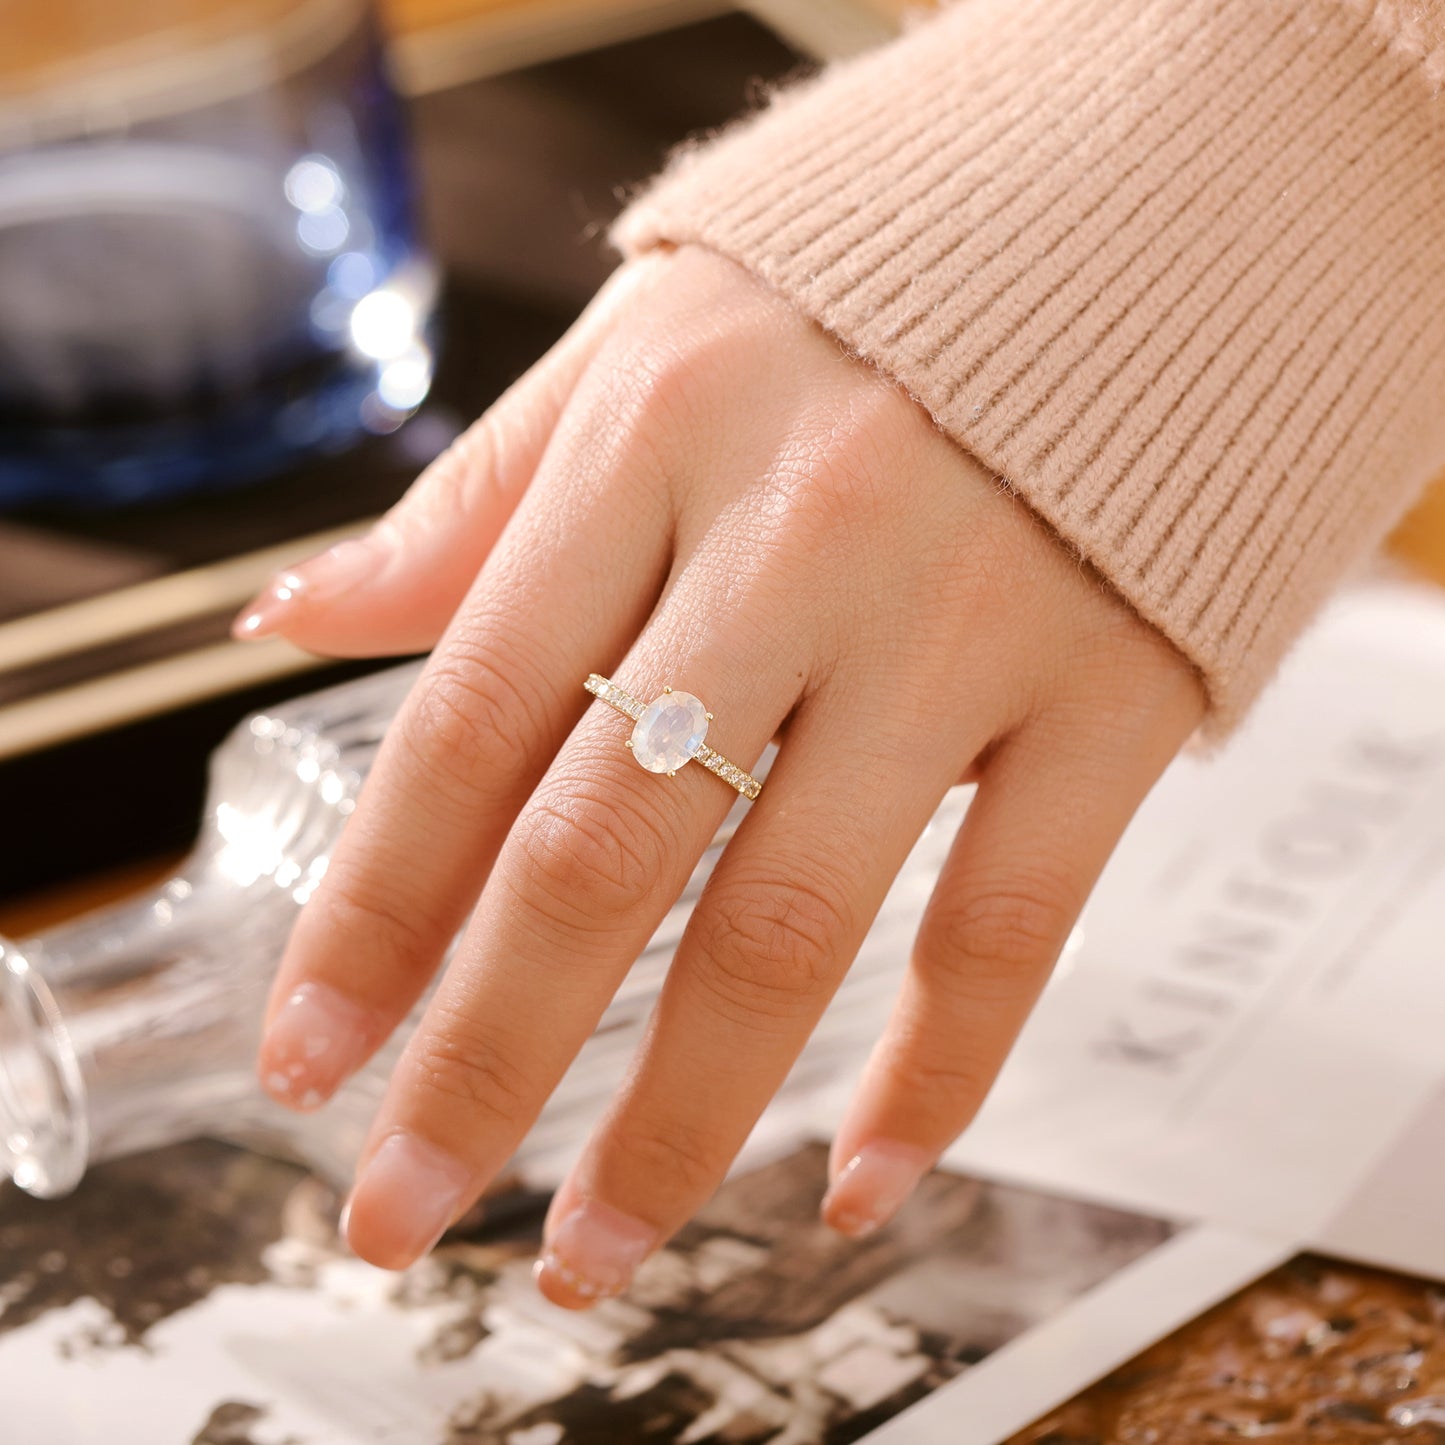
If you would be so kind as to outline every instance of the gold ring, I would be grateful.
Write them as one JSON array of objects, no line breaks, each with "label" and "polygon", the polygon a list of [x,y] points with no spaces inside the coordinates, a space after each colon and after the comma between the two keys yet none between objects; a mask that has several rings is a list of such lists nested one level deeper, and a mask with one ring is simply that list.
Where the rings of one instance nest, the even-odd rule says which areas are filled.
[{"label": "gold ring", "polygon": [[591,673],[584,684],[586,689],[634,721],[633,733],[625,742],[643,769],[672,776],[690,759],[694,759],[750,800],[756,799],[763,784],[703,742],[712,715],[695,695],[665,686],[661,695],[645,705],[600,674]]}]

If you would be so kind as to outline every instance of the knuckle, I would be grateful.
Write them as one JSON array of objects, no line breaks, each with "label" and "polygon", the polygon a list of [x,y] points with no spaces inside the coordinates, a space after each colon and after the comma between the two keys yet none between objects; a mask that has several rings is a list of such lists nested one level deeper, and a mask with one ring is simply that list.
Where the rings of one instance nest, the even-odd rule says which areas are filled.
[{"label": "knuckle", "polygon": [[726,1161],[716,1143],[701,1130],[680,1117],[668,1116],[632,1121],[617,1139],[615,1149],[628,1176],[636,1180],[665,1181],[668,1194],[676,1198],[691,1200],[706,1198],[715,1188],[726,1167]]},{"label": "knuckle", "polygon": [[1060,660],[1060,674],[1054,687],[1057,695],[1073,703],[1067,723],[1084,731],[1086,744],[1107,743],[1110,735],[1145,736],[1163,720],[1182,737],[1198,723],[1207,705],[1207,692],[1196,669],[1165,638],[1142,635],[1143,624],[1131,616],[1120,620],[1109,618],[1077,641]]},{"label": "knuckle", "polygon": [[645,436],[656,426],[684,434],[697,431],[699,400],[706,396],[709,365],[706,349],[668,337],[646,333],[621,340],[609,349],[606,371],[610,384],[598,399],[616,436]]},{"label": "knuckle", "polygon": [[[469,521],[472,516],[478,490],[495,490],[507,496],[524,489],[530,473],[532,423],[528,413],[517,407],[494,404],[453,443],[454,462],[460,486],[452,488],[453,514],[458,521]],[[514,401],[516,393],[504,399]]]},{"label": "knuckle", "polygon": [[413,1087],[423,1098],[461,1104],[472,1115],[485,1121],[514,1126],[528,1120],[530,1092],[521,1073],[486,1035],[470,1021],[451,1013],[419,1037],[410,1063]]},{"label": "knuckle", "polygon": [[480,416],[434,460],[389,516],[398,525],[422,525],[429,529],[475,525],[475,509],[486,491],[506,493],[516,489],[507,458],[517,450],[510,438],[516,429],[504,421],[495,408]]},{"label": "knuckle", "polygon": [[499,665],[499,659],[464,653],[439,659],[421,681],[413,701],[398,720],[399,745],[413,768],[445,784],[441,791],[470,805],[489,792],[489,782],[496,778],[499,760],[531,756],[541,737],[539,704],[513,680],[525,672]]},{"label": "knuckle", "polygon": [[979,879],[946,906],[935,941],[935,950],[943,964],[952,969],[967,968],[976,987],[994,978],[1007,987],[1021,975],[1050,964],[1064,941],[1078,905],[1067,887],[1048,874]]},{"label": "knuckle", "polygon": [[708,904],[709,923],[703,949],[709,965],[703,974],[730,1015],[761,1013],[789,1017],[814,1004],[821,990],[830,988],[842,942],[851,934],[851,913],[839,889],[832,885],[796,879],[788,886],[739,877],[730,881]]},{"label": "knuckle", "polygon": [[907,1099],[920,1101],[921,1107],[945,1111],[957,1128],[961,1128],[968,1120],[956,1117],[961,1105],[970,1116],[987,1096],[998,1071],[989,1063],[976,1058],[943,1052],[937,1049],[922,1050],[916,1048],[892,1055],[886,1065],[886,1083],[890,1092]]},{"label": "knuckle", "polygon": [[[941,528],[930,543],[932,565],[928,570],[940,616],[954,620],[951,636],[957,638],[960,625],[969,638],[979,639],[978,645],[1012,648],[1020,621],[1046,620],[1055,625],[1044,601],[1055,558],[1040,559],[1027,555],[1028,542],[1021,540],[1011,517],[1002,516],[991,506],[968,518],[966,524]],[[1003,498],[1009,508],[1019,506],[1010,499]],[[1025,578],[1030,580],[1026,589],[1019,584]],[[1050,543],[1055,551],[1063,552],[1057,543]]]},{"label": "knuckle", "polygon": [[811,551],[831,552],[856,546],[859,537],[877,536],[881,529],[891,531],[906,513],[906,500],[873,455],[876,442],[862,442],[852,421],[824,421],[822,431],[806,437],[777,468],[776,481],[787,491],[789,532]]},{"label": "knuckle", "polygon": [[595,933],[631,918],[665,866],[669,852],[660,821],[626,792],[604,801],[580,787],[572,789],[564,803],[536,797],[519,817],[514,839],[521,870],[517,890],[525,903],[542,903],[549,918]]},{"label": "knuckle", "polygon": [[418,910],[385,891],[366,885],[333,868],[306,910],[308,929],[317,928],[333,938],[350,941],[353,947],[361,939],[368,952],[381,954],[384,965],[411,974],[435,965],[431,952],[435,944]]},{"label": "knuckle", "polygon": [[684,346],[664,343],[654,338],[646,349],[635,355],[635,374],[648,411],[667,417],[684,426],[690,423],[696,399],[703,389],[705,362],[696,352]]}]

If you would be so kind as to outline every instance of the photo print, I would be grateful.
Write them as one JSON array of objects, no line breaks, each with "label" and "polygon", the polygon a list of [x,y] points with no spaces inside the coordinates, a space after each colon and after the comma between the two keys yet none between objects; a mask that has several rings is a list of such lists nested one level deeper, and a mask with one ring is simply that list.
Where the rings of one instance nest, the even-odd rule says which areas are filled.
[{"label": "photo print", "polygon": [[0,1372],[28,1366],[37,1396],[20,1414],[40,1438],[66,1438],[57,1423],[71,1380],[150,1433],[187,1407],[192,1444],[338,1445],[404,1438],[412,1445],[840,1445],[857,1440],[1171,1238],[1175,1226],[1156,1218],[936,1170],[894,1222],[863,1241],[844,1240],[817,1221],[817,1205],[826,1183],[826,1145],[813,1140],[727,1181],[705,1209],[644,1265],[628,1295],[575,1314],[548,1304],[530,1279],[546,1197],[521,1191],[500,1199],[475,1233],[457,1232],[405,1276],[391,1276],[350,1259],[334,1237],[335,1194],[292,1168],[214,1144],[188,1145],[97,1169],[72,1199],[43,1205],[13,1193],[0,1201],[0,1240],[10,1281],[0,1322]]}]

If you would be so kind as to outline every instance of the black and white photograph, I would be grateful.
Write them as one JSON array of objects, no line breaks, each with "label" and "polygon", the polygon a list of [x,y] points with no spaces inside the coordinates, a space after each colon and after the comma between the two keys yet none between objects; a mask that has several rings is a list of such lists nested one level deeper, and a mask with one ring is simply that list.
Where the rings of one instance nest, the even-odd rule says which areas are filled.
[{"label": "black and white photograph", "polygon": [[[835,1238],[815,1217],[826,1157],[823,1144],[811,1143],[727,1182],[698,1218],[643,1266],[630,1293],[577,1316],[541,1300],[531,1280],[541,1202],[521,1189],[497,1202],[494,1222],[456,1231],[427,1261],[359,1303],[357,1271],[333,1233],[331,1193],[293,1168],[216,1145],[190,1145],[100,1168],[71,1200],[53,1206],[9,1200],[0,1214],[0,1375],[23,1370],[41,1402],[89,1392],[98,1411],[128,1416],[187,1360],[187,1396],[209,1392],[210,1402],[185,1438],[194,1445],[243,1445],[283,1438],[301,1445],[350,1445],[394,1438],[378,1427],[391,1416],[413,1445],[551,1445],[633,1441],[675,1445],[841,1445],[858,1439],[1168,1240],[1176,1232],[1167,1221],[937,1171],[895,1220],[855,1248]],[[293,1318],[309,1322],[306,1357],[359,1310],[370,1342],[360,1361],[335,1360],[321,1372],[336,1415],[313,1431],[298,1421],[298,1389],[275,1350],[241,1348],[220,1367],[196,1340],[250,1335],[263,1298],[282,1342]],[[386,1396],[361,1363],[382,1345],[405,1352],[417,1378],[402,1398]],[[45,1440],[43,1403],[20,1408],[18,1445]],[[165,1421],[179,1431],[184,1410],[166,1406]]]}]

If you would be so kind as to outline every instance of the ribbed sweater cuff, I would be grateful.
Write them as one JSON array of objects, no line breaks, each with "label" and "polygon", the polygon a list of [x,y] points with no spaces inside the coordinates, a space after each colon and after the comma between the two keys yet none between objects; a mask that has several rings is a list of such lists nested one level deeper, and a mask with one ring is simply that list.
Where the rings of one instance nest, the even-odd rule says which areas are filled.
[{"label": "ribbed sweater cuff", "polygon": [[1343,0],[962,0],[892,43],[776,94],[765,111],[680,154],[614,225],[613,240],[628,255],[661,241],[704,243],[752,269],[860,355],[898,380],[955,440],[995,471],[1199,667],[1211,695],[1210,732],[1228,731],[1331,585],[1376,544],[1445,455],[1445,104],[1435,92],[1441,52],[1391,22],[1391,6]]}]

